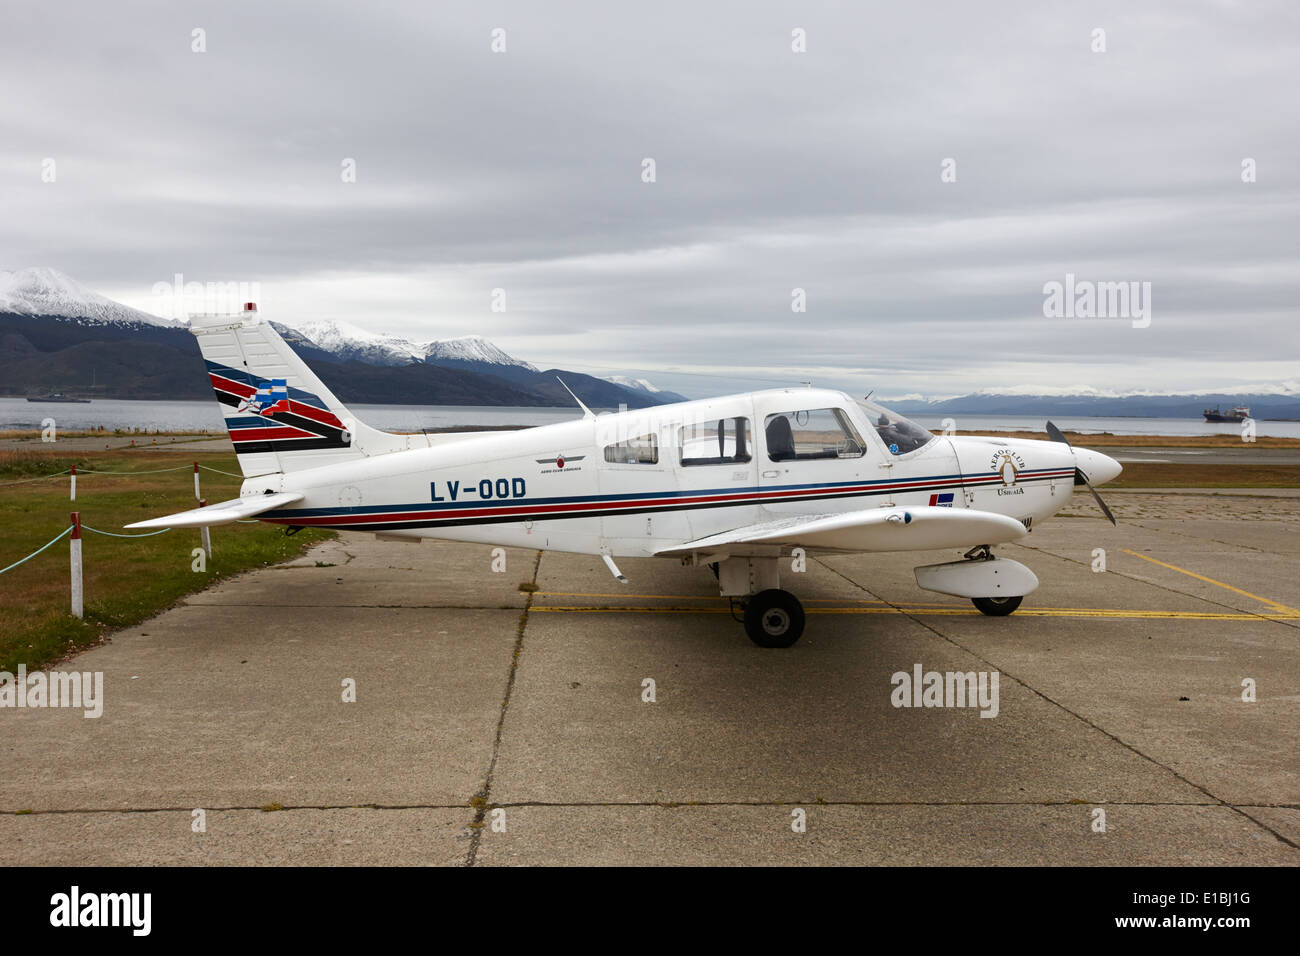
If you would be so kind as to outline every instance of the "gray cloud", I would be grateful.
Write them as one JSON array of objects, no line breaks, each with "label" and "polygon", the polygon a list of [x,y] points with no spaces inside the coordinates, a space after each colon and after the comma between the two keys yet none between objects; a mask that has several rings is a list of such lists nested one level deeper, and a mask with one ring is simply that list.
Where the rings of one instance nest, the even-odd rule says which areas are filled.
[{"label": "gray cloud", "polygon": [[[921,5],[691,4],[113,4],[83,2],[5,12],[1,41],[0,268],[50,264],[129,304],[148,309],[150,287],[180,271],[192,280],[261,282],[279,319],[333,317],[418,340],[480,332],[535,363],[634,369],[696,394],[726,386],[721,376],[873,387],[884,393],[948,394],[983,387],[1078,384],[1114,388],[1205,388],[1296,379],[1300,177],[1296,169],[1300,15],[1287,3]],[[1153,324],[1044,319],[1041,287],[1065,276],[1153,283]],[[489,313],[489,291],[506,288],[509,311]],[[808,313],[790,313],[791,288],[807,289]],[[506,28],[508,53],[490,53],[490,30]],[[790,30],[807,29],[808,53],[791,53]],[[1240,182],[1242,158],[1257,160],[1259,182]],[[192,28],[207,30],[207,53],[189,52]],[[956,158],[957,183],[940,183],[940,161]],[[658,182],[639,181],[644,156],[656,159]],[[340,182],[343,158],[356,158],[358,182]],[[44,157],[57,160],[57,183],[39,181]],[[1089,51],[1093,28],[1106,29],[1107,53]]]}]

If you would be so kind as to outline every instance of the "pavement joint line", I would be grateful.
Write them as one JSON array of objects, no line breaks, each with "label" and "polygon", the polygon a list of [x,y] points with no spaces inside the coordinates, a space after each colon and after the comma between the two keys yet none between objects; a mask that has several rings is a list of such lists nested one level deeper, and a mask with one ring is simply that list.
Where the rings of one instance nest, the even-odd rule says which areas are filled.
[{"label": "pavement joint line", "polygon": [[[1212,793],[1207,787],[1195,782],[1102,727],[1093,721],[1034,687],[1017,675],[1003,670],[976,651],[969,648],[910,613],[904,612],[921,627],[1001,673],[1030,692],[1103,735],[1121,747],[1167,772],[1175,778],[1223,806],[1228,807],[1253,825],[1270,833],[1279,841],[1300,851],[1300,845],[1271,827],[1253,818],[1236,805]],[[837,569],[832,568],[820,559],[814,558],[821,564],[855,586],[867,593],[874,593]]]},{"label": "pavement joint line", "polygon": [[[429,809],[434,810],[462,810],[470,808],[470,804],[391,804],[362,803],[358,804],[302,804],[280,805],[280,810],[264,810],[262,805],[202,806],[206,812],[228,812],[257,811],[267,813],[309,810],[320,810],[325,811],[354,809],[396,811]],[[88,807],[38,810],[34,809],[0,810],[0,816],[49,816],[82,814],[91,815],[105,815],[147,813],[193,812],[194,806],[182,806],[129,807],[125,808],[103,807]]]},{"label": "pavement joint line", "polygon": [[[1235,614],[1225,614],[1222,619],[1267,620],[1280,623],[1286,620],[1294,620],[1290,615],[1278,614],[1262,614],[1258,611],[1246,611],[1214,599],[1178,589],[1166,584],[1106,568],[1105,574],[1117,575],[1126,580],[1153,588],[1183,597],[1190,597],[1194,601],[1200,601],[1235,612]],[[1013,548],[1020,548],[1040,554],[1048,554],[1081,567],[1092,567],[1088,562],[1073,558],[1068,554],[1058,554],[1054,551],[1034,545],[1020,544],[1016,541]],[[1192,614],[1196,611],[1182,611],[1187,614]],[[1289,623],[1283,627],[1291,627]]]},{"label": "pavement joint line", "polygon": [[1298,610],[1275,601],[1271,600],[1190,570],[1168,563],[1130,549],[1122,549],[1124,553],[1137,557],[1141,559],[1226,589],[1277,609],[1285,614],[1300,614]]},{"label": "pavement joint line", "polygon": [[[661,801],[626,800],[558,801],[527,800],[487,803],[484,808],[621,808],[655,807],[669,809],[696,807],[1065,807],[1077,806],[1193,808],[1197,807],[1232,808],[1221,801],[1192,801],[1182,802],[1158,801],[1056,799],[1051,800],[829,800],[814,797],[810,800],[695,800]],[[371,810],[376,811],[437,810],[463,810],[473,808],[468,804],[320,804],[282,805],[280,810],[264,810],[260,805],[205,806],[207,812],[254,812],[273,813],[303,811]],[[106,808],[75,808],[44,810],[0,811],[0,816],[32,817],[70,815],[118,815],[142,813],[191,813],[194,808],[189,806],[161,807]],[[1300,805],[1242,804],[1244,809],[1300,809]]]},{"label": "pavement joint line", "polygon": [[501,706],[491,754],[483,785],[470,803],[477,809],[474,818],[469,825],[471,832],[470,844],[464,866],[469,869],[475,865],[487,813],[491,806],[490,799],[492,782],[498,760],[506,716],[516,680],[529,613],[531,609],[543,554],[539,549],[535,555],[530,583],[531,589],[525,592],[525,604],[520,613],[504,697]]}]

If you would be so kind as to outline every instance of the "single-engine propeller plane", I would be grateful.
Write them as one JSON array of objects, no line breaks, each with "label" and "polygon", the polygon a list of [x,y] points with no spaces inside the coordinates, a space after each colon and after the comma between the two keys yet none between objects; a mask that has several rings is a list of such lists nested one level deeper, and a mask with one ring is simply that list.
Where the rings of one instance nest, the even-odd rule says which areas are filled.
[{"label": "single-engine propeller plane", "polygon": [[1122,466],[1096,451],[1072,447],[1049,421],[1049,441],[939,436],[869,400],[819,388],[779,388],[597,416],[583,405],[581,419],[511,432],[399,435],[375,430],[353,417],[250,302],[240,314],[197,316],[191,320],[245,478],[238,499],[133,524],[129,528],[202,527],[252,518],[295,528],[309,526],[368,532],[392,541],[428,538],[598,555],[621,582],[617,558],[665,557],[714,571],[721,594],[741,606],[748,637],[763,647],[789,647],[804,631],[804,613],[798,598],[780,587],[780,568],[797,547],[807,553],[896,552],[964,548],[962,559],[914,569],[920,588],[971,599],[984,615],[1010,615],[1039,583],[1029,567],[993,554],[992,547],[1017,540],[1070,501],[1075,485],[1087,485],[1107,518],[1115,520],[1092,486],[1116,478]]}]

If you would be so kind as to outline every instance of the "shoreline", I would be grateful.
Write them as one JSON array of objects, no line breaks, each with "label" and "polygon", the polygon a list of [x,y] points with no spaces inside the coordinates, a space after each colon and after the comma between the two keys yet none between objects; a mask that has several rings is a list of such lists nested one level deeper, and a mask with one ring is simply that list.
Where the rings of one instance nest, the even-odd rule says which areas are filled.
[{"label": "shoreline", "polygon": [[[44,447],[52,450],[64,442],[78,442],[90,450],[96,441],[108,443],[112,447],[129,447],[132,440],[139,447],[160,447],[186,443],[229,440],[225,430],[184,429],[180,430],[104,429],[73,429],[57,432],[55,442],[43,442],[39,429],[0,429],[0,449],[31,449]],[[1087,433],[1062,430],[1071,444],[1081,447],[1139,449],[1145,448],[1232,449],[1268,448],[1273,449],[1300,449],[1300,438],[1259,436],[1252,442],[1245,442],[1237,435],[1131,435],[1108,432]],[[480,425],[459,424],[414,431],[394,431],[395,434],[452,434],[487,431],[516,431],[539,426],[486,424]],[[1049,440],[1046,432],[1019,429],[957,430],[951,434],[959,437],[982,436],[1010,439]]]}]

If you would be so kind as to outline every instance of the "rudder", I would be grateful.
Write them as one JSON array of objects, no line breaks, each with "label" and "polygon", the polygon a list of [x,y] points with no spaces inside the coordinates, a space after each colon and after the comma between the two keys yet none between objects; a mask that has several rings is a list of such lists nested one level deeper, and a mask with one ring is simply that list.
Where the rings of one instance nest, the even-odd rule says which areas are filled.
[{"label": "rudder", "polygon": [[297,471],[405,449],[406,437],[378,431],[358,421],[290,347],[268,321],[260,317],[254,303],[247,303],[241,313],[191,316],[191,331],[196,337],[244,477]]}]

